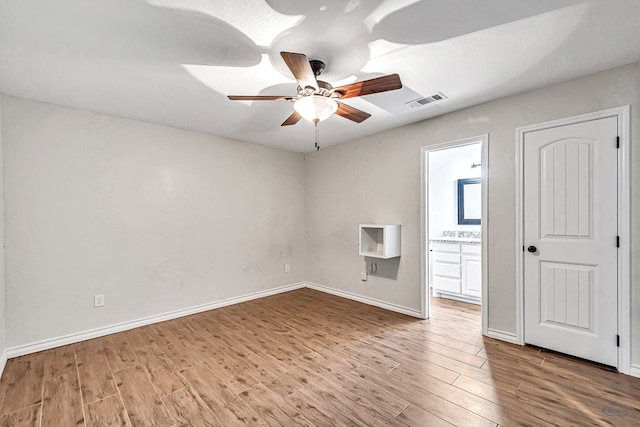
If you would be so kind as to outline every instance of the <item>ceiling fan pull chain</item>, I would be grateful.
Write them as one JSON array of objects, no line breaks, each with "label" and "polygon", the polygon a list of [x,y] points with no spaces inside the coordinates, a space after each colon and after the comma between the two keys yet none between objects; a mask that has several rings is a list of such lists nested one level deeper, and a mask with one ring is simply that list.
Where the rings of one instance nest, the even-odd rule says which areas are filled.
[{"label": "ceiling fan pull chain", "polygon": [[315,128],[315,146],[318,152],[320,150],[319,141],[319,124],[318,126],[319,120],[314,120]]}]

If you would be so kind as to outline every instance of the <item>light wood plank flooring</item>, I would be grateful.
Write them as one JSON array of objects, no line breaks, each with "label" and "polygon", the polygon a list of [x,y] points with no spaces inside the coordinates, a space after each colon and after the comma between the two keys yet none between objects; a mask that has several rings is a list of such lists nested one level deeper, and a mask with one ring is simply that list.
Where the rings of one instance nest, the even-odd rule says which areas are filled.
[{"label": "light wood plank flooring", "polygon": [[431,320],[423,321],[311,290],[303,289],[9,360],[0,383],[0,426],[173,426],[294,425],[455,426],[640,425],[640,379],[610,372],[582,361],[528,347],[521,347],[481,337],[479,307],[434,298]]}]

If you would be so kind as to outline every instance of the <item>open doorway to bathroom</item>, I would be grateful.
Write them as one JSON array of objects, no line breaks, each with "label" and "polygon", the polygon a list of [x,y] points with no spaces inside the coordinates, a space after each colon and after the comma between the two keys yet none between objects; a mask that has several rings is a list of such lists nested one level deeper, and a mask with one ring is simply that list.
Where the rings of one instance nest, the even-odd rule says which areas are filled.
[{"label": "open doorway to bathroom", "polygon": [[486,206],[487,186],[486,180],[488,139],[485,135],[423,148],[423,222],[424,226],[423,265],[423,305],[425,317],[429,317],[430,310],[435,314],[439,305],[446,304],[464,311],[478,311],[486,296],[486,262],[482,262],[486,254]]}]

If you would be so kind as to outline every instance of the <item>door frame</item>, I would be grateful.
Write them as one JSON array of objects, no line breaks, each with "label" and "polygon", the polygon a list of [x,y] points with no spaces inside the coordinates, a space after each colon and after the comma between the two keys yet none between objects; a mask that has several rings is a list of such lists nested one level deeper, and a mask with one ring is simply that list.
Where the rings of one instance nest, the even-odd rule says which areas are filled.
[{"label": "door frame", "polygon": [[420,152],[421,169],[420,198],[420,225],[421,231],[420,235],[421,245],[421,317],[425,319],[429,318],[430,314],[429,306],[430,296],[428,279],[429,275],[427,259],[428,258],[429,234],[427,217],[429,210],[427,193],[429,176],[427,156],[430,152],[478,143],[482,143],[481,150],[481,213],[482,217],[481,226],[481,259],[482,277],[481,281],[482,315],[482,333],[486,336],[488,321],[488,306],[487,302],[488,292],[487,288],[488,283],[488,200],[489,186],[488,182],[489,152],[489,134],[480,135],[421,147]]},{"label": "door frame", "polygon": [[618,117],[618,134],[620,138],[620,146],[618,154],[618,204],[617,208],[618,234],[620,238],[617,267],[618,279],[617,287],[618,291],[618,315],[617,322],[620,341],[618,352],[617,368],[621,373],[630,374],[631,330],[630,326],[631,320],[631,255],[630,251],[631,239],[630,214],[631,200],[630,183],[631,179],[630,134],[630,107],[628,105],[516,128],[516,242],[516,273],[517,277],[516,292],[516,336],[518,344],[525,345],[524,328],[524,245],[524,159],[524,138],[527,133],[545,129],[611,117]]}]

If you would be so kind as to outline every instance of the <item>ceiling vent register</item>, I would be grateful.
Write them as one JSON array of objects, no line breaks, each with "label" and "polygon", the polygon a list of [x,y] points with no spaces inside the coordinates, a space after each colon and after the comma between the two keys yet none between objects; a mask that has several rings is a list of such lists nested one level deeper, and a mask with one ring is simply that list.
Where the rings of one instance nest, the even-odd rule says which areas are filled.
[{"label": "ceiling vent register", "polygon": [[406,103],[406,104],[415,109],[434,102],[440,101],[448,98],[443,93],[439,92],[438,93],[430,96],[417,99]]}]

